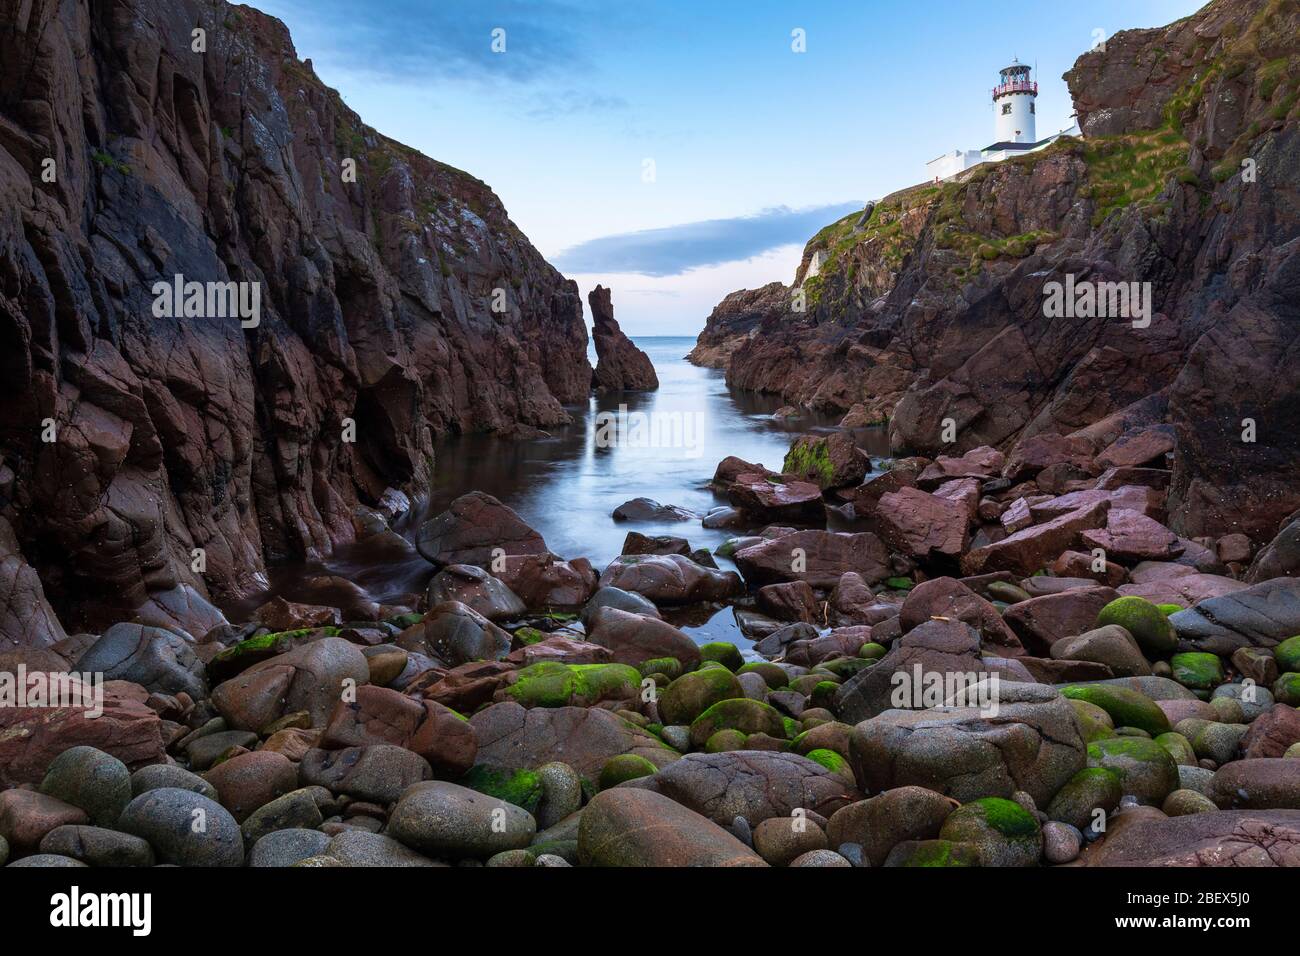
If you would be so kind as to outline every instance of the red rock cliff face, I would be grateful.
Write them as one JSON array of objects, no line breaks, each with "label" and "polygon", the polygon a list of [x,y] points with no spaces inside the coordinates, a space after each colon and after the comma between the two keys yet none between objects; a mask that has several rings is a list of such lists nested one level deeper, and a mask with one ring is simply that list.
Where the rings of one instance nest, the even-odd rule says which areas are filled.
[{"label": "red rock cliff face", "polygon": [[[417,489],[430,473],[434,434],[566,422],[564,404],[586,398],[592,380],[578,290],[542,259],[484,183],[384,137],[365,125],[297,56],[283,24],[250,8],[189,0],[19,0],[0,9],[0,516],[13,526],[3,561],[33,567],[68,627],[91,627],[131,615],[200,627],[216,618],[204,598],[252,588],[267,560],[324,553],[352,536],[351,509],[393,486]],[[234,280],[260,284],[261,324],[245,330],[237,318],[155,318],[153,284],[177,275],[199,282]],[[6,626],[40,628],[45,612],[37,608]],[[15,572],[25,603],[31,604],[31,576]],[[194,29],[205,30],[206,52],[192,50]],[[347,181],[345,160],[355,160],[355,181]]]},{"label": "red rock cliff face", "polygon": [[[728,354],[728,380],[736,386],[777,392],[814,408],[845,409],[862,402],[868,416],[889,421],[892,447],[899,453],[954,453],[941,439],[942,422],[951,418],[959,429],[955,452],[987,444],[1008,448],[1031,434],[1081,432],[1104,443],[1142,422],[1169,421],[1178,431],[1170,521],[1186,535],[1245,532],[1268,538],[1282,518],[1300,506],[1300,418],[1295,410],[1300,378],[1300,146],[1300,5],[1293,0],[1215,0],[1194,16],[1165,28],[1119,33],[1100,51],[1087,53],[1067,75],[1085,137],[965,174],[956,182],[915,187],[882,199],[865,223],[857,213],[829,226],[809,243],[798,280],[816,250],[828,254],[819,274],[802,284],[807,310],[792,310],[792,287],[764,296],[771,308],[732,334],[720,305],[697,351]],[[1122,318],[1046,317],[1046,284],[1075,280],[1151,283],[1152,317],[1144,328]],[[1255,442],[1242,441],[1245,421],[1255,422]]]}]

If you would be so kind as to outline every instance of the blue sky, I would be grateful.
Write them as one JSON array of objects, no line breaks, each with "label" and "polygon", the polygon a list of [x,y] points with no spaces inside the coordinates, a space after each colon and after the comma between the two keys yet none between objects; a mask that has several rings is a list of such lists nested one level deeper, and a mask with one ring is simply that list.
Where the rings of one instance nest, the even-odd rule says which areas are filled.
[{"label": "blue sky", "polygon": [[[289,24],[297,49],[368,123],[388,135],[475,175],[496,189],[514,220],[546,256],[586,291],[598,282],[611,286],[616,315],[630,334],[696,334],[716,301],[735,289],[791,280],[805,241],[818,229],[863,202],[924,179],[924,162],[950,149],[988,146],[994,125],[988,92],[1012,56],[1039,67],[1038,135],[1069,126],[1072,107],[1061,75],[1097,38],[1126,28],[1163,25],[1197,10],[1195,0],[1093,0],[1086,4],[983,4],[960,0],[782,2],[778,0],[605,0],[259,0],[253,4]],[[804,30],[806,53],[792,51],[794,30]],[[505,52],[492,51],[496,29],[504,30]]]}]

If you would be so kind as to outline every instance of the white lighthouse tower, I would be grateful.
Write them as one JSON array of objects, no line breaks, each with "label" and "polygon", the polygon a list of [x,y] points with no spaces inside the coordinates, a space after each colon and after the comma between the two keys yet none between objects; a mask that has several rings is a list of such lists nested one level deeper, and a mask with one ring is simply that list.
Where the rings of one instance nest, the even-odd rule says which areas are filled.
[{"label": "white lighthouse tower", "polygon": [[995,143],[1036,143],[1036,109],[1037,83],[1032,80],[1030,67],[1014,59],[1012,64],[1000,70],[1001,82],[991,91],[995,112]]},{"label": "white lighthouse tower", "polygon": [[957,149],[937,157],[926,164],[926,179],[935,182],[948,180],[982,164],[998,162],[1045,148],[1062,136],[1075,137],[1080,135],[1077,123],[1041,139],[1036,138],[1036,101],[1038,86],[1031,76],[1031,68],[1013,59],[1012,64],[1000,70],[1000,83],[991,91],[995,117],[995,141],[982,149]]}]

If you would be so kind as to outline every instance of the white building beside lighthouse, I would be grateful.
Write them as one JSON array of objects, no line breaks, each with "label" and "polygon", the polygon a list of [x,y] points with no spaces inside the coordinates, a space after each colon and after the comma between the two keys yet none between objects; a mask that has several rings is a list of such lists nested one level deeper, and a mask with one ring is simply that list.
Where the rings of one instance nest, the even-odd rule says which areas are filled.
[{"label": "white building beside lighthouse", "polygon": [[992,90],[992,102],[994,114],[994,142],[980,150],[954,150],[926,163],[927,178],[934,181],[946,180],[982,163],[997,161],[1043,148],[1062,136],[1080,136],[1077,124],[1039,140],[1036,131],[1036,103],[1038,88],[1030,67],[1013,59],[1012,63],[999,71],[1000,81]]}]

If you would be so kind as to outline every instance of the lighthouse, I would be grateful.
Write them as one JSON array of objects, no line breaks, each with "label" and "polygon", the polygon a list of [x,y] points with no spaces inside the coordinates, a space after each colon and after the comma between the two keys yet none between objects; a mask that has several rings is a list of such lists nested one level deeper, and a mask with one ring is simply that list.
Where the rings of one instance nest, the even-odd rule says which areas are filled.
[{"label": "lighthouse", "polygon": [[995,143],[1017,144],[1026,143],[1032,144],[1037,141],[1035,116],[1036,110],[1037,83],[1031,79],[1031,68],[1014,59],[1012,64],[1000,70],[1000,83],[992,89],[992,93],[995,115]]},{"label": "lighthouse", "polygon": [[[942,182],[958,176],[979,165],[998,162],[1045,148],[1062,137],[1077,137],[1081,135],[1077,123],[1039,140],[1036,128],[1036,103],[1038,88],[1030,67],[1013,58],[1012,64],[1000,70],[1000,82],[992,90],[992,102],[995,118],[994,141],[982,149],[956,149],[937,157],[926,164],[926,179],[935,182]],[[974,103],[977,91],[972,89],[971,99]]]}]

